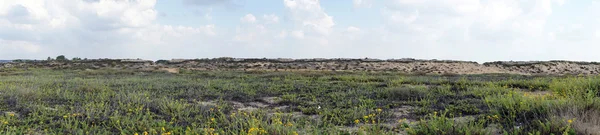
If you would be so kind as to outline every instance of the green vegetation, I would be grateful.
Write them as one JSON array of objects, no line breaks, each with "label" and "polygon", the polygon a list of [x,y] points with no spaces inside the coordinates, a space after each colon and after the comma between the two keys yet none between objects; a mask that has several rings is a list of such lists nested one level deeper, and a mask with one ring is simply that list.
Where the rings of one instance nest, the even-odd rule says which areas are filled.
[{"label": "green vegetation", "polygon": [[425,76],[401,74],[392,72],[333,72],[301,71],[293,72],[233,71],[194,71],[181,69],[178,74],[159,71],[145,72],[126,70],[80,70],[4,69],[0,71],[0,134],[125,134],[129,135],[158,134],[239,134],[243,135],[270,134],[294,135],[299,134],[442,134],[455,135],[470,134],[474,135],[489,134],[543,135],[548,134],[600,134],[600,76],[571,76],[555,77],[507,75],[502,74]]},{"label": "green vegetation", "polygon": [[59,61],[68,61],[68,60],[64,55],[60,55],[56,57],[56,60]]}]

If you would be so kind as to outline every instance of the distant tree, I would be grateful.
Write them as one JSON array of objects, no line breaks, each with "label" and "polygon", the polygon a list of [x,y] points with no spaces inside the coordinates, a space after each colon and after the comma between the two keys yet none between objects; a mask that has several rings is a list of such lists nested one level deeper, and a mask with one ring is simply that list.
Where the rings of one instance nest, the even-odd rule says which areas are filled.
[{"label": "distant tree", "polygon": [[64,55],[60,55],[56,57],[56,60],[60,61],[64,61],[68,60]]},{"label": "distant tree", "polygon": [[82,59],[78,57],[75,57],[71,59],[74,61],[78,61],[82,60]]},{"label": "distant tree", "polygon": [[49,57],[48,56],[47,61],[52,61],[52,59],[53,58]]}]

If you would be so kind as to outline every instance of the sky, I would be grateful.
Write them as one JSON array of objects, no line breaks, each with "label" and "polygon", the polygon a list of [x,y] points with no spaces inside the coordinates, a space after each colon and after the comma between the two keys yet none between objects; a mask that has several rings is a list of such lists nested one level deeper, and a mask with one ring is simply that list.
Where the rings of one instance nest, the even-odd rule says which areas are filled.
[{"label": "sky", "polygon": [[85,58],[138,58],[151,60],[181,58],[208,58],[221,57],[268,58],[376,58],[382,59],[403,58],[461,60],[482,62],[491,61],[526,60],[557,60],[600,61],[600,0],[329,0],[146,0],[0,0],[0,59],[44,59],[61,55]]}]

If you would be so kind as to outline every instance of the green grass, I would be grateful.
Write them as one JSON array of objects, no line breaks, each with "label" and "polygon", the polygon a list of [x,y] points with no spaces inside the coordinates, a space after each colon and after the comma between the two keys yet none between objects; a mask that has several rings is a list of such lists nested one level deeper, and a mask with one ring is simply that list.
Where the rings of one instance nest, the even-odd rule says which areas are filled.
[{"label": "green grass", "polygon": [[[144,72],[128,70],[57,70],[35,69],[0,69],[0,134],[194,134],[273,134],[282,135],[305,134],[471,134],[597,134],[594,126],[600,124],[600,100],[600,76],[586,76],[558,77],[504,75],[500,74],[478,75],[451,75],[435,76],[412,75],[390,72],[351,72],[297,71],[293,72],[241,71],[200,71],[182,70],[178,75],[162,72]],[[267,96],[278,101],[267,101]]]}]

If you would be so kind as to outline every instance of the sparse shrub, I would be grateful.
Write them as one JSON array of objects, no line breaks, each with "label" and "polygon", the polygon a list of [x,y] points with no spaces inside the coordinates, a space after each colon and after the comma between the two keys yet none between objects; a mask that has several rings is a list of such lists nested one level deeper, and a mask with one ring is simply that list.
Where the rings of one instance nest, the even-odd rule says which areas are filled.
[{"label": "sparse shrub", "polygon": [[414,127],[404,129],[409,133],[407,134],[417,135],[434,134],[457,135],[463,135],[467,134],[474,135],[485,135],[490,134],[490,131],[487,131],[484,126],[485,121],[483,120],[474,121],[470,121],[463,123],[459,123],[455,122],[455,120],[448,116],[447,112],[440,113],[435,112],[426,116],[425,119],[420,120]]},{"label": "sparse shrub", "polygon": [[382,93],[379,94],[380,97],[391,100],[400,100],[404,101],[409,100],[418,100],[424,98],[427,94],[426,90],[423,88],[416,88],[404,87],[400,87],[398,88],[389,88],[385,89]]}]

